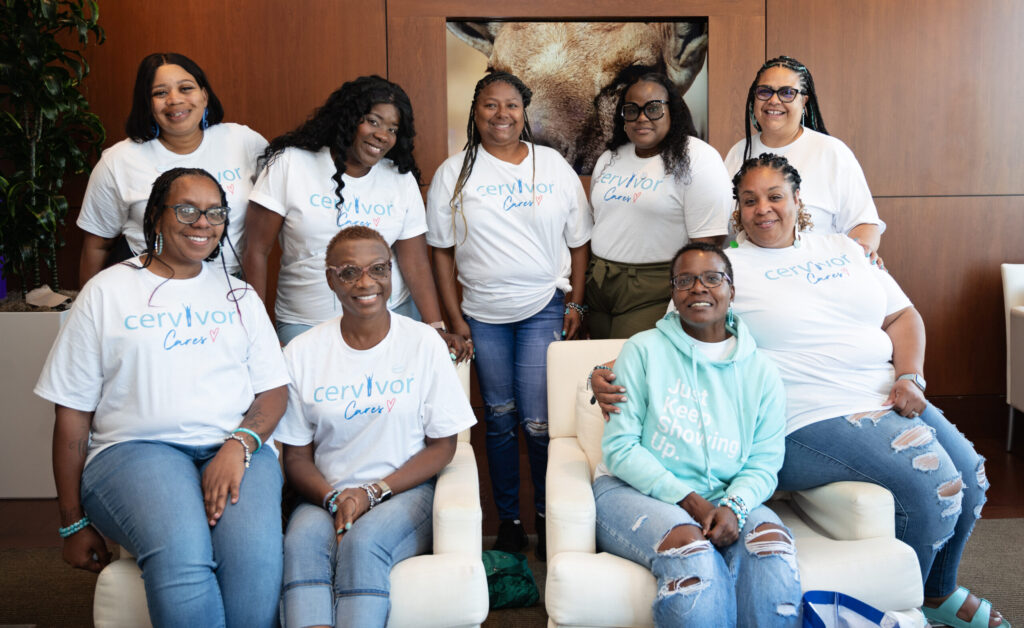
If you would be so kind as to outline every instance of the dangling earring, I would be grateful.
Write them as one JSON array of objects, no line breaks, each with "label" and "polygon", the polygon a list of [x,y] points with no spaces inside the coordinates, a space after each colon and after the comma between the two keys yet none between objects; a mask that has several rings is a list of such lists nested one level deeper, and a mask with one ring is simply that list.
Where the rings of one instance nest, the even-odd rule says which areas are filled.
[{"label": "dangling earring", "polygon": [[154,254],[158,256],[162,254],[164,243],[162,233],[157,233],[156,238],[154,250]]},{"label": "dangling earring", "polygon": [[733,307],[731,302],[730,302],[727,313],[726,320],[726,324],[727,328],[731,328],[735,329],[736,322]]},{"label": "dangling earring", "polygon": [[801,126],[806,126],[806,109],[802,112],[801,121]]},{"label": "dangling earring", "polygon": [[208,116],[208,107],[204,108],[204,112],[201,123],[201,130],[205,130],[209,127]]},{"label": "dangling earring", "polygon": [[151,131],[153,138],[151,139],[155,139],[159,137],[160,133],[160,128],[155,122],[152,126]]}]

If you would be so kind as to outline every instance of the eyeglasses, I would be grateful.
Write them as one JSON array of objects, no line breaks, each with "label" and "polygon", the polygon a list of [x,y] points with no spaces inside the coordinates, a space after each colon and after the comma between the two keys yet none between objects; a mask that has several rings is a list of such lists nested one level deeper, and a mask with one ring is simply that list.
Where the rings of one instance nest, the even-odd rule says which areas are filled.
[{"label": "eyeglasses", "polygon": [[637,121],[642,110],[649,121],[654,121],[662,118],[665,114],[665,106],[670,102],[666,100],[651,100],[640,106],[634,103],[625,103],[620,110],[620,114],[625,121]]},{"label": "eyeglasses", "polygon": [[386,262],[377,263],[362,267],[354,265],[337,266],[327,265],[327,269],[331,270],[339,280],[346,284],[350,284],[357,281],[362,277],[364,273],[369,275],[372,279],[379,280],[387,279],[391,275],[392,264],[391,260]]},{"label": "eyeglasses", "polygon": [[188,204],[179,204],[172,206],[163,206],[166,208],[171,208],[174,210],[176,219],[183,224],[193,224],[197,222],[201,216],[205,216],[208,222],[212,226],[217,226],[225,223],[229,214],[230,208],[221,206],[217,207],[213,207],[203,210]]},{"label": "eyeglasses", "polygon": [[731,279],[726,273],[718,271],[706,271],[698,275],[695,275],[686,273],[677,275],[671,278],[670,283],[677,290],[691,290],[698,278],[704,286],[709,289],[717,287],[721,285],[723,281],[731,283]]},{"label": "eyeglasses", "polygon": [[795,100],[798,95],[805,95],[809,93],[805,90],[789,86],[785,86],[775,89],[767,85],[760,85],[755,88],[754,94],[756,99],[763,101],[769,101],[773,95],[777,94],[781,102],[785,103],[789,103]]}]

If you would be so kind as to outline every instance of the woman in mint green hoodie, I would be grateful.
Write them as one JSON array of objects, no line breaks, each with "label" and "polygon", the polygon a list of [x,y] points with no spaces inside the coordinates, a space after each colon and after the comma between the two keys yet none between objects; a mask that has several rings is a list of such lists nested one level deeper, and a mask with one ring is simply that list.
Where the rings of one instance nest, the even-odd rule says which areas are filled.
[{"label": "woman in mint green hoodie", "polygon": [[773,494],[784,455],[785,395],[775,366],[759,353],[744,324],[730,310],[734,294],[731,264],[720,248],[695,242],[679,251],[672,263],[673,300],[677,309],[658,322],[656,328],[633,336],[624,346],[614,368],[619,382],[632,392],[604,429],[603,458],[594,482],[598,548],[647,566],[658,580],[658,592],[652,608],[656,626],[798,626],[801,591],[792,538],[775,514],[762,503]]}]

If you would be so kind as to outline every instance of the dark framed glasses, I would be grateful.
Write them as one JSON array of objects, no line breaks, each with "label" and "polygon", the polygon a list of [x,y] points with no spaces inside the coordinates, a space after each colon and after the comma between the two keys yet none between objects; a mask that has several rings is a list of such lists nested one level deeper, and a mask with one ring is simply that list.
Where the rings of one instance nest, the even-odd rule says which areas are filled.
[{"label": "dark framed glasses", "polygon": [[171,206],[164,206],[174,210],[175,216],[178,221],[183,224],[193,224],[197,222],[201,216],[205,216],[208,222],[212,227],[226,223],[231,208],[222,206],[214,207],[202,210],[192,205],[186,204],[178,204]]},{"label": "dark framed glasses", "polygon": [[335,266],[327,265],[327,269],[333,272],[337,278],[344,283],[349,284],[356,282],[362,277],[364,273],[369,275],[372,279],[379,280],[387,279],[391,273],[392,265],[391,261],[372,264],[362,267],[354,265]]},{"label": "dark framed glasses", "polygon": [[645,102],[642,106],[633,103],[625,103],[620,110],[620,114],[625,121],[637,121],[642,110],[648,120],[653,121],[660,119],[665,115],[666,107],[670,102],[666,100],[653,100]]},{"label": "dark framed glasses", "polygon": [[780,101],[784,103],[792,102],[799,95],[805,95],[809,92],[805,90],[790,86],[785,86],[775,89],[767,85],[758,85],[755,89],[754,94],[755,98],[762,101],[769,101],[773,95],[777,94]]},{"label": "dark framed glasses", "polygon": [[727,273],[718,271],[706,271],[697,275],[683,273],[672,277],[670,281],[673,288],[677,290],[688,290],[692,288],[698,279],[706,288],[710,289],[720,286],[723,282],[727,282],[731,283],[731,279]]}]

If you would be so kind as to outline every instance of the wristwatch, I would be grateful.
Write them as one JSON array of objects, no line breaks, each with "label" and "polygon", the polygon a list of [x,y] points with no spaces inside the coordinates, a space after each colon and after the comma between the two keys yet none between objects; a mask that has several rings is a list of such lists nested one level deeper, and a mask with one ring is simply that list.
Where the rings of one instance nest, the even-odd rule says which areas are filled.
[{"label": "wristwatch", "polygon": [[907,373],[899,376],[896,380],[908,380],[912,381],[915,385],[919,387],[923,393],[926,389],[926,380],[920,374],[916,373]]},{"label": "wristwatch", "polygon": [[429,322],[429,326],[439,331],[439,332],[443,332],[447,333],[447,329],[445,323],[442,321],[438,321],[430,323]]},{"label": "wristwatch", "polygon": [[374,486],[378,495],[378,502],[384,502],[388,500],[392,497],[393,493],[391,489],[385,481],[381,480],[374,483]]}]

